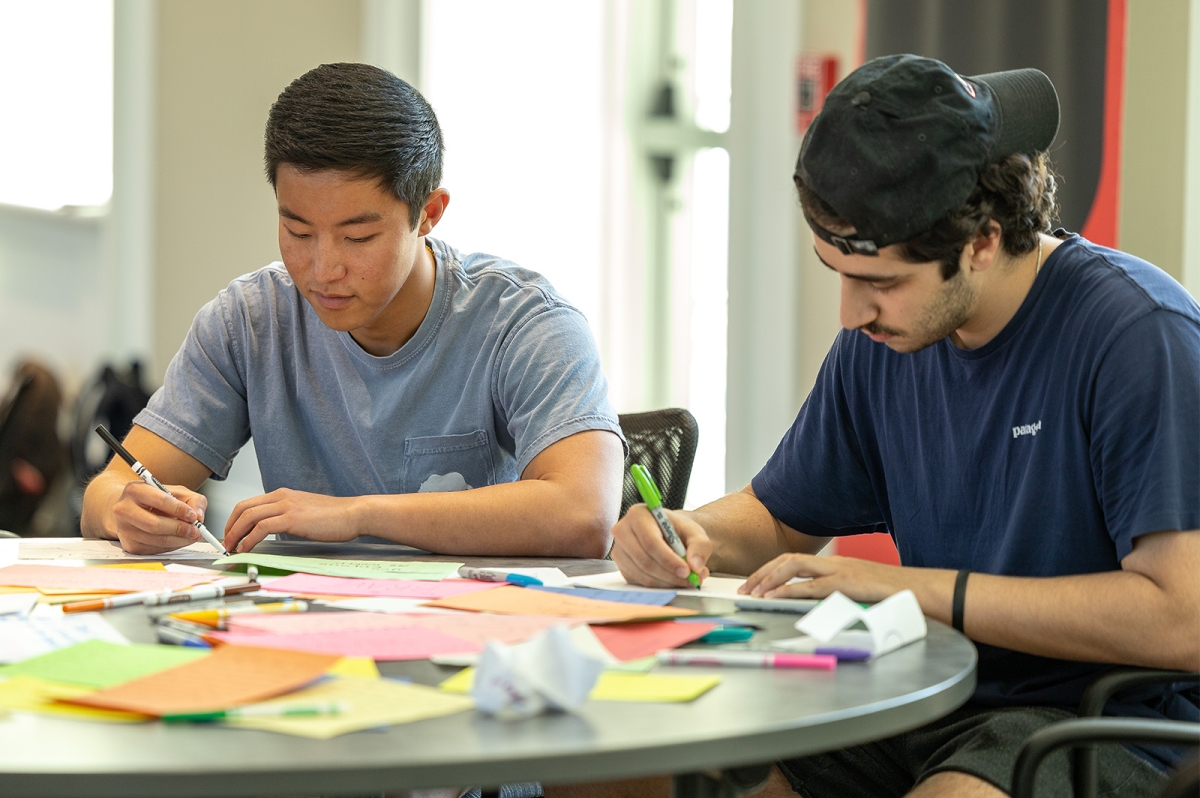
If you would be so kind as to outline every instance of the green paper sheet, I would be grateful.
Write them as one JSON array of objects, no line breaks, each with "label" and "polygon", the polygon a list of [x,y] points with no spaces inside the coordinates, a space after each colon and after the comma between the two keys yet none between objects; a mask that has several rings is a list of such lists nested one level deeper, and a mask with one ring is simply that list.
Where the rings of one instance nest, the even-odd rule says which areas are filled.
[{"label": "green paper sheet", "polygon": [[92,640],[8,665],[0,667],[0,676],[29,675],[53,681],[98,688],[106,688],[190,662],[210,654],[209,650],[186,647],[133,644],[126,645],[97,640]]},{"label": "green paper sheet", "polygon": [[217,559],[212,566],[223,568],[254,565],[260,568],[290,573],[295,572],[321,575],[347,577],[438,581],[454,575],[463,563],[438,562],[343,560],[279,555],[259,554],[248,552]]}]

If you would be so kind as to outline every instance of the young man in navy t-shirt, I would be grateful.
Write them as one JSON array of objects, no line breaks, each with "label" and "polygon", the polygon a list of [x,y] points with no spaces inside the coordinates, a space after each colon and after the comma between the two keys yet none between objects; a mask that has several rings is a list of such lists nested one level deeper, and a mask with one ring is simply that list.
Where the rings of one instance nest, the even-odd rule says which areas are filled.
[{"label": "young man in navy t-shirt", "polygon": [[[688,569],[750,574],[743,592],[770,597],[824,597],[835,590],[868,603],[911,588],[928,616],[963,630],[979,647],[978,688],[970,703],[940,721],[888,740],[778,764],[768,790],[779,795],[1002,795],[1008,788],[1016,750],[1032,731],[1069,715],[1089,681],[1114,664],[1195,670],[1200,658],[1200,307],[1173,279],[1144,261],[1051,228],[1056,185],[1045,155],[1058,129],[1058,102],[1048,78],[1033,69],[963,79],[937,60],[892,55],[865,64],[833,90],[805,138],[794,177],[819,259],[841,277],[841,331],[798,418],[750,486],[693,512],[672,514],[688,550],[686,566],[665,544],[646,508],[637,506],[615,527],[613,557],[630,582],[685,586]],[[1149,760],[1120,747],[1103,757],[1101,790],[1140,795],[1162,778]],[[815,555],[832,536],[889,531],[899,549],[902,566]],[[1109,706],[1116,713],[1197,718],[1194,694],[1157,688]],[[1067,756],[1058,754],[1045,766],[1058,794],[1069,795]]]}]

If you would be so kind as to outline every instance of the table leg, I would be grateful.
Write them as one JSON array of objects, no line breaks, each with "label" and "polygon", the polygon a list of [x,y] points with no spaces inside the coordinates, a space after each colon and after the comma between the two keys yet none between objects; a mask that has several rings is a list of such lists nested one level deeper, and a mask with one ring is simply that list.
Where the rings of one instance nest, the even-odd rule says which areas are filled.
[{"label": "table leg", "polygon": [[738,798],[762,786],[767,780],[771,771],[771,763],[726,769],[719,772],[716,777],[707,773],[676,774],[672,778],[671,798]]}]

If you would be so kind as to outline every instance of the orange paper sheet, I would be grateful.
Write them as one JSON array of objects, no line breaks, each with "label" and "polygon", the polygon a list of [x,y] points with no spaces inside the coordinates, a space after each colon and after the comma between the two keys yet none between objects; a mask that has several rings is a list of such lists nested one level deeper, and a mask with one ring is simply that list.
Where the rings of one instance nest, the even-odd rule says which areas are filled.
[{"label": "orange paper sheet", "polygon": [[30,587],[61,592],[67,590],[80,593],[91,592],[130,592],[148,590],[179,590],[222,578],[222,574],[183,574],[164,571],[154,571],[125,569],[18,564],[0,568],[0,585]]},{"label": "orange paper sheet", "polygon": [[105,690],[70,700],[71,703],[99,708],[137,712],[148,715],[215,711],[263,700],[298,689],[321,676],[340,659],[336,656],[246,646],[224,645],[215,649],[210,656]]},{"label": "orange paper sheet", "polygon": [[427,602],[425,606],[430,606],[469,611],[519,615],[544,615],[584,619],[595,622],[660,619],[698,614],[695,610],[604,601],[576,597],[563,594],[506,586],[494,589]]}]

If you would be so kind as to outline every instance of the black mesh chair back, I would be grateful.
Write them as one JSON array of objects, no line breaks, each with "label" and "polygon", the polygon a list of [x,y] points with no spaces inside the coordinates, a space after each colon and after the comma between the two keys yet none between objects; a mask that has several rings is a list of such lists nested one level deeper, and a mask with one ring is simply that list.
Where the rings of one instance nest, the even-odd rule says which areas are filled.
[{"label": "black mesh chair back", "polygon": [[[691,413],[683,408],[669,408],[659,410],[619,415],[619,422],[630,447],[629,465],[640,464],[649,470],[662,493],[664,506],[670,509],[682,509],[686,495],[698,442],[698,425]],[[623,478],[621,517],[632,505],[642,501],[627,467]]]}]

